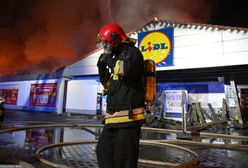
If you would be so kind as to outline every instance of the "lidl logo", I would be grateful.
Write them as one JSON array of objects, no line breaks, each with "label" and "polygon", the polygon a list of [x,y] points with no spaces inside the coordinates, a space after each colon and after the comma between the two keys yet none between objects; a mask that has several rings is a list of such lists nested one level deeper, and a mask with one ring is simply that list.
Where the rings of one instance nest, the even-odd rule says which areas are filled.
[{"label": "lidl logo", "polygon": [[173,33],[172,34],[173,30],[172,28],[166,28],[168,29],[163,29],[150,32],[143,32],[138,34],[138,36],[139,48],[142,53],[144,57],[144,60],[148,59],[152,59],[156,62],[157,66],[169,66],[173,65],[173,58],[172,60],[173,52],[173,43],[172,39]]}]

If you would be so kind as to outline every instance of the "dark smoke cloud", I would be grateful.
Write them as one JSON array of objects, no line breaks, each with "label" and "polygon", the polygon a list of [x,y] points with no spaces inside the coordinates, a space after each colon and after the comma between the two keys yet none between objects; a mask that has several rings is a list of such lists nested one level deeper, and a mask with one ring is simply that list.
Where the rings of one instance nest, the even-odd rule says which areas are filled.
[{"label": "dark smoke cloud", "polygon": [[118,20],[125,26],[128,31],[133,31],[131,30],[136,29],[157,17],[163,20],[178,22],[188,22],[203,23],[207,23],[211,20],[212,14],[212,10],[216,8],[217,3],[216,1],[206,0],[147,0],[117,0],[119,1],[112,0],[112,10],[114,14],[114,20]]},{"label": "dark smoke cloud", "polygon": [[211,18],[211,13],[215,6],[215,1],[207,0],[115,0],[93,0],[89,1],[75,0],[0,0],[0,75],[13,74],[19,73],[20,74],[42,72],[50,72],[73,62],[95,48],[95,38],[98,31],[102,25],[112,21],[116,22],[123,26],[126,32],[135,30],[150,21],[155,17],[165,20],[184,22],[200,22],[207,23]]},{"label": "dark smoke cloud", "polygon": [[0,3],[0,75],[3,74],[43,72],[48,72],[71,63],[84,54],[92,50],[95,46],[95,39],[97,32],[99,29],[100,15],[98,11],[98,0],[89,1],[75,0],[23,0],[1,0]]}]

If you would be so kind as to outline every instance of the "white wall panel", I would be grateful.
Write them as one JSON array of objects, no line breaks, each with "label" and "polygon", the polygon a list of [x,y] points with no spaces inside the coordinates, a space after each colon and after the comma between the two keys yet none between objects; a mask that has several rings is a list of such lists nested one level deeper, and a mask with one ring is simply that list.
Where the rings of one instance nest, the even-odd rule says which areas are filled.
[{"label": "white wall panel", "polygon": [[96,65],[94,66],[89,66],[77,67],[73,67],[69,68],[69,73],[71,76],[75,76],[88,75],[93,75],[98,74],[98,70]]},{"label": "white wall panel", "polygon": [[197,58],[201,58],[207,56],[207,57],[211,57],[212,55],[221,54],[221,56],[223,52],[223,48],[222,43],[218,42],[220,43],[201,44],[200,43],[195,45],[186,46],[182,47],[175,47],[174,50],[174,58],[183,58],[187,59],[187,57],[193,56]]},{"label": "white wall panel", "polygon": [[237,65],[248,64],[248,51],[244,52],[240,52],[234,53],[236,52],[232,53],[227,53],[223,56],[225,57],[224,59],[224,63],[222,64],[227,65]]},{"label": "white wall panel", "polygon": [[210,67],[215,66],[222,66],[222,59],[216,55],[211,55],[211,57],[206,55],[205,57],[200,57],[200,56],[197,58],[193,56],[193,57],[190,56],[186,59],[179,59],[179,58],[174,60],[177,65],[177,68],[175,69],[179,69],[196,68]]},{"label": "white wall panel", "polygon": [[223,44],[224,49],[224,53],[230,53],[237,52],[248,51],[248,38],[244,39],[241,39],[229,41],[224,41]]},{"label": "white wall panel", "polygon": [[219,32],[205,31],[200,32],[202,33],[193,34],[185,36],[175,36],[174,41],[174,45],[175,47],[186,46],[197,45],[202,44],[202,45],[211,43],[220,42],[221,42],[222,38],[221,33]]},{"label": "white wall panel", "polygon": [[93,55],[89,57],[87,57],[75,63],[68,67],[72,67],[85,66],[95,66],[99,57],[101,53],[97,52],[98,53],[100,53],[96,55],[96,54]]},{"label": "white wall panel", "polygon": [[248,33],[243,30],[232,30],[232,32],[229,28],[229,30],[224,30],[223,33],[223,40],[226,41],[239,39],[248,38]]},{"label": "white wall panel", "polygon": [[96,106],[97,94],[99,86],[99,82],[98,82],[95,80],[72,80],[68,82],[67,95],[66,105],[66,109],[70,109],[71,112],[78,112],[82,113],[86,112],[88,113],[95,114],[96,112]]},{"label": "white wall panel", "polygon": [[176,37],[180,36],[191,35],[200,33],[200,31],[198,30],[193,29],[189,29],[183,28],[185,29],[174,28],[174,36]]},{"label": "white wall panel", "polygon": [[2,82],[0,86],[0,89],[18,89],[20,84],[21,83],[15,82]]},{"label": "white wall panel", "polygon": [[68,76],[72,76],[89,75],[93,75],[98,74],[98,70],[96,65],[99,57],[102,52],[102,50],[99,50],[84,58],[76,62],[71,65],[66,67],[65,73],[63,73],[63,75]]},{"label": "white wall panel", "polygon": [[73,67],[86,66],[95,66],[97,62],[98,58],[96,57],[87,57],[81,61],[79,61],[75,63],[71,66],[69,67]]},{"label": "white wall panel", "polygon": [[221,43],[211,43],[213,44],[199,45],[192,46],[186,47],[179,47],[175,49],[174,58],[174,62],[176,69],[194,68],[205,67],[220,65],[222,65],[223,64],[222,45]]},{"label": "white wall panel", "polygon": [[93,53],[89,56],[74,63],[72,65],[68,66],[68,68],[82,66],[96,66],[97,61],[99,57],[102,52],[102,50],[100,50],[96,51],[95,53]]},{"label": "white wall panel", "polygon": [[29,106],[29,102],[30,88],[32,87],[30,87],[32,83],[32,81],[25,81],[20,83],[20,88],[18,92],[18,96],[17,103],[18,106]]}]

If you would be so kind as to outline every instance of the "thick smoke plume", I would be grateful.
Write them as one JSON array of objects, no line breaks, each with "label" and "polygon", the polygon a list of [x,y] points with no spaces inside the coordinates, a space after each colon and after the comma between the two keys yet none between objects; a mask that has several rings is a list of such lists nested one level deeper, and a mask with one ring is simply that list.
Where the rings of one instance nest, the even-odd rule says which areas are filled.
[{"label": "thick smoke plume", "polygon": [[206,0],[151,0],[117,0],[119,1],[112,0],[112,10],[114,14],[114,20],[118,20],[125,26],[127,30],[132,31],[133,29],[137,29],[137,27],[145,25],[149,21],[153,20],[155,16],[159,18],[159,19],[177,22],[184,22],[188,23],[192,22],[197,23],[205,23],[209,22],[212,16],[212,13],[215,8],[217,4],[216,1]]},{"label": "thick smoke plume", "polygon": [[73,0],[0,0],[0,76],[11,74],[23,74],[51,72],[61,67],[72,63],[80,58],[85,54],[95,49],[95,41],[97,33],[101,26],[109,22],[113,21],[122,25],[127,32],[135,30],[150,21],[155,17],[165,20],[185,22],[208,22],[211,18],[211,12],[214,8],[216,4],[210,0],[151,0],[93,0],[89,1]]}]

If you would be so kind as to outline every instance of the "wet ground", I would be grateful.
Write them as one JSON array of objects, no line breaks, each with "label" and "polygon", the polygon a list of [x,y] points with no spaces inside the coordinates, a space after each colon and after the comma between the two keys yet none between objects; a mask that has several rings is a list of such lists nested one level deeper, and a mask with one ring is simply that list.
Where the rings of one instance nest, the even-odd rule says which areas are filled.
[{"label": "wet ground", "polygon": [[[23,161],[29,163],[35,167],[41,168],[51,167],[42,163],[35,157],[37,150],[49,144],[53,144],[69,142],[95,141],[100,133],[102,128],[83,125],[85,124],[95,124],[99,125],[101,121],[92,116],[72,115],[58,115],[54,113],[45,113],[16,111],[5,111],[5,123],[1,123],[0,132],[0,167],[4,164],[17,164]],[[177,146],[189,148],[200,156],[200,165],[194,167],[212,167],[239,168],[247,167],[248,163],[248,147],[244,146],[230,149],[219,147],[206,147],[198,145],[180,144]],[[39,154],[49,162],[68,166],[68,167],[91,168],[98,168],[95,153],[95,144],[85,143],[87,144],[74,144],[59,146],[55,146],[44,150]],[[140,148],[140,154],[139,159],[174,163],[179,164],[196,159],[195,155],[182,149],[169,146],[157,145],[141,143]],[[161,133],[153,131],[142,130],[142,140],[176,140],[177,135],[170,133]],[[224,140],[221,138],[203,138],[195,137],[193,141],[214,144],[226,144],[227,146],[232,144],[241,145],[248,144],[247,141],[238,139]],[[247,135],[248,131],[247,129],[241,129],[237,130],[233,128],[227,129],[222,128],[221,133],[226,132],[233,135]],[[35,126],[39,124],[39,128],[25,129],[15,130],[7,132],[3,131],[12,128],[21,128],[25,126]],[[138,168],[156,167],[146,164],[140,164]],[[206,131],[221,132],[213,128]],[[51,124],[55,124],[58,125],[50,128]],[[42,125],[46,125],[44,128],[40,127]]]}]

